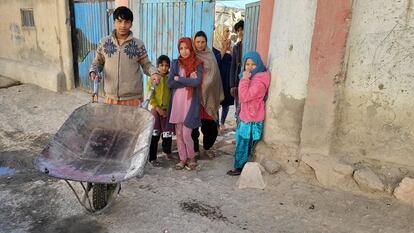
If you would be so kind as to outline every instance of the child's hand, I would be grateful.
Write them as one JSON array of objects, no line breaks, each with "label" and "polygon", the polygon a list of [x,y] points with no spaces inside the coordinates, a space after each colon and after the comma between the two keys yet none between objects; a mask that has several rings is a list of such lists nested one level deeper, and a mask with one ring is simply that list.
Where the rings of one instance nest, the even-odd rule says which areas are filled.
[{"label": "child's hand", "polygon": [[190,78],[195,79],[197,78],[197,72],[193,72],[190,74]]},{"label": "child's hand", "polygon": [[159,108],[159,113],[161,117],[166,117],[166,111],[163,109]]},{"label": "child's hand", "polygon": [[91,72],[90,73],[90,79],[93,81],[97,79],[100,80],[101,79],[99,75],[95,75],[97,74],[93,71]]},{"label": "child's hand", "polygon": [[179,80],[179,76],[174,76],[174,80],[177,81]]},{"label": "child's hand", "polygon": [[165,117],[166,115],[166,111],[158,107],[156,107],[156,110],[161,117]]},{"label": "child's hand", "polygon": [[247,70],[243,72],[243,78],[245,78],[250,79],[251,77],[251,72]]},{"label": "child's hand", "polygon": [[153,74],[152,76],[151,74],[151,79],[153,84],[158,84],[158,83],[160,79],[160,75],[158,74]]},{"label": "child's hand", "polygon": [[231,96],[236,97],[236,95],[237,87],[232,87],[230,90],[230,92]]}]

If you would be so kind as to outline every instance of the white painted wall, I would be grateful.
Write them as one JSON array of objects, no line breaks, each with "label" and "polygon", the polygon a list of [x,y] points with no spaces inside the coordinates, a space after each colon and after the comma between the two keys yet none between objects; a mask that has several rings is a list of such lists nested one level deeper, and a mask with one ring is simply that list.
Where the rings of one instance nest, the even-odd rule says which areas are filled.
[{"label": "white painted wall", "polygon": [[301,99],[305,98],[307,89],[306,85],[309,73],[309,61],[311,44],[313,32],[316,9],[316,0],[298,1],[300,0],[280,0],[275,3],[270,43],[269,53],[271,57],[270,62],[270,68],[273,75],[276,75],[276,79],[279,85],[271,85],[276,88],[277,92],[281,92],[290,96],[296,99]]},{"label": "white painted wall", "polygon": [[414,166],[414,20],[414,0],[393,1],[385,0],[365,0],[363,1],[354,1],[351,30],[349,36],[348,53],[349,57],[347,67],[344,93],[342,97],[337,138],[334,149],[336,153],[341,153],[347,156],[354,156],[407,165]]},{"label": "white painted wall", "polygon": [[306,96],[307,88],[307,82],[309,74],[309,61],[314,21],[316,9],[316,0],[298,1],[300,0],[279,0],[275,1],[269,52],[269,68],[272,75],[269,96],[267,103],[266,130],[264,141],[271,143],[274,141],[282,141],[299,142],[300,130],[304,100]]}]

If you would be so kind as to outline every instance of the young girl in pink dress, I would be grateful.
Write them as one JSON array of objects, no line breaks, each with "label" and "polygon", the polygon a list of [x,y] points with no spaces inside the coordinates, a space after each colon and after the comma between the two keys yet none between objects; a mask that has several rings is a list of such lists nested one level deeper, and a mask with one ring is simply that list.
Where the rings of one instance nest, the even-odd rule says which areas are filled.
[{"label": "young girl in pink dress", "polygon": [[179,170],[183,169],[186,165],[191,170],[195,169],[197,165],[194,149],[194,143],[191,136],[192,129],[200,127],[201,123],[200,118],[200,99],[198,90],[202,77],[202,61],[197,58],[193,49],[191,38],[185,37],[179,39],[178,44],[179,55],[178,59],[174,59],[171,64],[171,67],[167,82],[168,87],[171,89],[170,96],[170,102],[167,113],[168,118],[168,122],[175,125],[176,139],[180,162],[176,164],[176,169]]}]

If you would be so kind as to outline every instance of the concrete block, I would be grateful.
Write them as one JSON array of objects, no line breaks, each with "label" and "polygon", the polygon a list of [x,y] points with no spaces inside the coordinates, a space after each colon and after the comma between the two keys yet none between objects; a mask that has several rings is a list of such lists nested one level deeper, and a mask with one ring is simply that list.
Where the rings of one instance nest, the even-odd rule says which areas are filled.
[{"label": "concrete block", "polygon": [[400,182],[400,183],[398,187],[394,190],[394,195],[397,199],[409,204],[414,207],[414,178],[406,177]]},{"label": "concrete block", "polygon": [[52,66],[36,66],[25,62],[6,59],[0,57],[0,75],[7,77],[9,77],[22,83],[27,83],[34,84],[40,87],[53,91],[58,92],[66,90],[66,85],[65,76],[63,72],[60,68]]},{"label": "concrete block", "polygon": [[354,170],[352,166],[345,164],[340,162],[334,158],[327,156],[316,154],[307,154],[302,156],[302,161],[308,165],[314,170],[317,180],[323,185],[329,187],[336,187],[345,190],[354,190],[358,188],[355,182],[352,177]]},{"label": "concrete block", "polygon": [[261,163],[261,164],[265,169],[268,173],[273,174],[279,171],[281,167],[281,165],[277,162],[273,160],[264,159]]},{"label": "concrete block", "polygon": [[369,168],[365,168],[355,171],[353,177],[354,179],[362,190],[366,191],[375,192],[381,192],[385,191],[385,186],[381,179]]},{"label": "concrete block", "polygon": [[238,185],[240,189],[247,188],[249,188],[264,189],[266,185],[262,173],[264,170],[260,164],[256,162],[247,162],[244,167],[238,181]]}]

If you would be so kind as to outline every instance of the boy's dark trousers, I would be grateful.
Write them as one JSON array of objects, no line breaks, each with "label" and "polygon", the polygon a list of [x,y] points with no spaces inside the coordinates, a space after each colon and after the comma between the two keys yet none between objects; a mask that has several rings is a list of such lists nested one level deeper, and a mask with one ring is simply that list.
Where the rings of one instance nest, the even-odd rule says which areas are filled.
[{"label": "boy's dark trousers", "polygon": [[[158,136],[152,136],[150,148],[150,153],[149,160],[150,162],[157,159],[158,143],[160,139],[161,135],[156,135]],[[172,140],[172,138],[170,134],[169,137],[164,137],[164,135],[162,135],[162,148],[163,152],[167,154],[171,154]]]},{"label": "boy's dark trousers", "polygon": [[[218,126],[215,120],[201,119],[201,131],[203,134],[203,147],[205,150],[209,150],[214,144],[218,134],[218,130],[217,128]],[[194,142],[194,151],[197,152],[199,151],[199,137],[200,133],[198,128],[192,130],[192,138]]]}]

